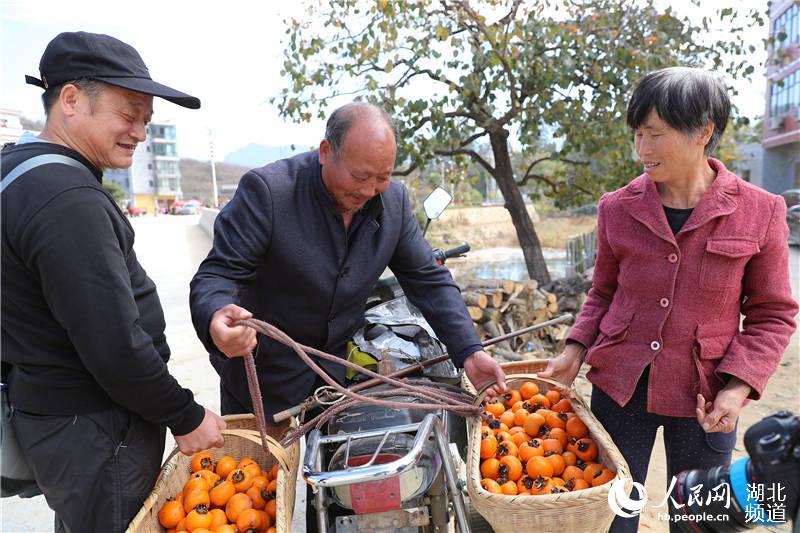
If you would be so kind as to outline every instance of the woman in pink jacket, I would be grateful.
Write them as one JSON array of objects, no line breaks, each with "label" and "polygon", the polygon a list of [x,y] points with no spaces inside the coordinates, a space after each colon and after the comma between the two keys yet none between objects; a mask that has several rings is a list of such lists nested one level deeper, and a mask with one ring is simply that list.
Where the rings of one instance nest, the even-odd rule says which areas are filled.
[{"label": "woman in pink jacket", "polygon": [[[584,362],[590,366],[587,377],[593,384],[591,408],[629,463],[633,480],[644,484],[657,427],[664,426],[668,482],[682,470],[728,464],[736,439],[737,415],[747,399],[758,399],[778,365],[795,327],[794,318],[798,307],[792,296],[788,272],[786,209],[783,199],[741,180],[709,155],[719,142],[728,121],[730,104],[724,84],[709,72],[677,67],[649,73],[640,81],[628,105],[627,123],[634,132],[636,151],[645,172],[620,190],[601,196],[598,211],[598,252],[591,289],[562,354],[551,360],[544,374],[570,385]],[[637,531],[639,516],[615,519],[611,531]]]}]

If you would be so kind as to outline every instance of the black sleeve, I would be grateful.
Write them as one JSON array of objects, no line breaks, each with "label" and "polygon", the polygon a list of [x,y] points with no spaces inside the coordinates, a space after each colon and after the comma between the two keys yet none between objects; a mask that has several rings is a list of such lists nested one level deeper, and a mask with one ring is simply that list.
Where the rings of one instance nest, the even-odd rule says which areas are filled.
[{"label": "black sleeve", "polygon": [[460,291],[447,268],[436,263],[430,246],[423,237],[418,224],[412,212],[407,192],[403,186],[402,199],[403,220],[401,234],[398,245],[389,265],[411,302],[418,307],[438,336],[447,347],[451,358],[456,366],[461,367],[466,356],[463,352],[467,347],[481,344],[467,310]]},{"label": "black sleeve", "polygon": [[32,217],[24,231],[21,242],[29,267],[40,276],[43,294],[53,315],[66,331],[82,363],[112,400],[153,423],[168,426],[176,436],[192,432],[203,421],[204,409],[194,401],[191,391],[181,388],[154,347],[153,339],[140,325],[140,316],[133,293],[123,248],[126,237],[123,232],[124,222],[102,191],[89,187],[68,189],[57,196]]},{"label": "black sleeve", "polygon": [[266,182],[254,172],[248,172],[241,180],[234,198],[221,211],[215,220],[213,246],[207,257],[201,264],[190,285],[190,304],[193,324],[199,338],[210,353],[217,352],[209,333],[210,320],[215,312],[226,305],[240,303],[240,284],[253,280],[259,265],[265,256],[269,246],[271,233],[272,199]]}]

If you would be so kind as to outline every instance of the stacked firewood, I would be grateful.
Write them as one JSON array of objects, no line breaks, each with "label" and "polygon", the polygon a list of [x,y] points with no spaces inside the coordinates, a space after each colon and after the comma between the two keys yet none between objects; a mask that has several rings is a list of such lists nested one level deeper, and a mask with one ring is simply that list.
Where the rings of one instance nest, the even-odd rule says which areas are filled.
[{"label": "stacked firewood", "polygon": [[[532,325],[546,321],[563,312],[576,312],[569,309],[561,309],[559,305],[559,294],[541,289],[535,280],[516,281],[472,279],[461,281],[462,294],[477,331],[482,340],[493,338]],[[500,342],[487,349],[498,360],[518,360],[550,357],[562,350],[569,325],[560,324]]]}]

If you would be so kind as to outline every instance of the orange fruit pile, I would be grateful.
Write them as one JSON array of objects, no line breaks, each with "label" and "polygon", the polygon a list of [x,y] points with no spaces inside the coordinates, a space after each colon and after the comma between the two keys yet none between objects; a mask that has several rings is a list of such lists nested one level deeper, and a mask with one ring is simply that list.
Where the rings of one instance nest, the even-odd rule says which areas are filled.
[{"label": "orange fruit pile", "polygon": [[276,514],[277,464],[270,470],[263,470],[253,458],[245,457],[238,461],[227,454],[217,459],[209,452],[201,452],[191,458],[191,474],[182,491],[167,500],[158,512],[159,523],[170,533],[275,533],[274,522]]},{"label": "orange fruit pile", "polygon": [[526,381],[520,387],[490,400],[482,417],[480,449],[481,487],[492,493],[510,495],[543,495],[580,490],[604,484],[615,478],[615,472],[598,462],[598,449],[585,423],[573,411],[571,403],[556,390],[541,390],[534,381]]}]

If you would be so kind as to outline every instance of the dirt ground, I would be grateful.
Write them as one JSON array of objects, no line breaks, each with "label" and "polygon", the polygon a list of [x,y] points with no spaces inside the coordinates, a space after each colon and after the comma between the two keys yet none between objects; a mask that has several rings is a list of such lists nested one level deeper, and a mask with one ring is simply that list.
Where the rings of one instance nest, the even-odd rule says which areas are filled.
[{"label": "dirt ground", "polygon": [[[433,247],[445,247],[467,242],[471,244],[473,250],[503,247],[518,247],[518,240],[508,211],[502,206],[451,208],[444,212],[441,218],[432,222],[426,236]],[[568,217],[540,217],[533,206],[528,206],[528,211],[534,223],[536,231],[542,246],[546,248],[564,248],[569,237],[592,231],[596,225],[596,216]]]}]

